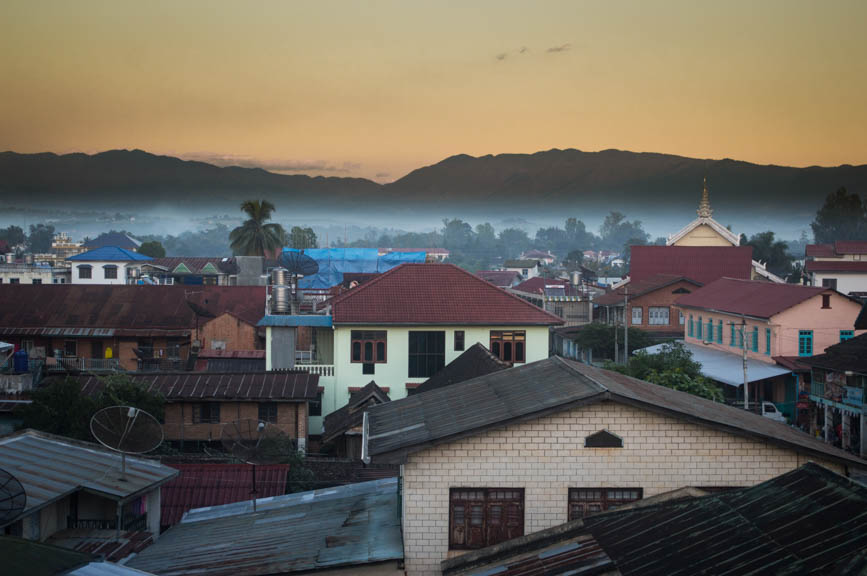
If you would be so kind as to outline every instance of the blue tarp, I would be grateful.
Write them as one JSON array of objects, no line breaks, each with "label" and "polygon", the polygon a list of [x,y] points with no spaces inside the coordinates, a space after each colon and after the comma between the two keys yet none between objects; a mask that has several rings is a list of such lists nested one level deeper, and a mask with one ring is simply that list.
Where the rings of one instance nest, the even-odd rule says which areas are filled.
[{"label": "blue tarp", "polygon": [[[319,268],[319,273],[299,280],[299,289],[326,289],[341,283],[344,273],[381,273],[404,263],[424,263],[426,256],[426,252],[392,252],[379,257],[377,249],[363,248],[327,248],[323,249],[307,249],[302,252],[317,261]],[[285,248],[283,252],[299,252],[297,249]]]}]

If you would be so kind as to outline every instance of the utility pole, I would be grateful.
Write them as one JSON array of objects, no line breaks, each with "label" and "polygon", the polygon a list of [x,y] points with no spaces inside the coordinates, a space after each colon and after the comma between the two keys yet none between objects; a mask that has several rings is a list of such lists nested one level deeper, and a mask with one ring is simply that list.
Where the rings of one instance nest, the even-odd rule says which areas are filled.
[{"label": "utility pole", "polygon": [[746,326],[745,317],[742,313],[741,335],[741,339],[743,358],[744,391],[744,408],[748,410],[749,408],[748,398],[749,394],[748,387],[748,362],[746,336]]},{"label": "utility pole", "polygon": [[628,365],[629,358],[628,337],[628,332],[629,318],[627,317],[628,303],[628,283],[625,287],[624,298],[624,364]]},{"label": "utility pole", "polygon": [[618,353],[618,336],[617,338],[618,328],[616,316],[616,307],[615,309],[615,316],[613,324],[614,330],[614,363],[616,364],[620,363],[618,361],[619,356]]}]

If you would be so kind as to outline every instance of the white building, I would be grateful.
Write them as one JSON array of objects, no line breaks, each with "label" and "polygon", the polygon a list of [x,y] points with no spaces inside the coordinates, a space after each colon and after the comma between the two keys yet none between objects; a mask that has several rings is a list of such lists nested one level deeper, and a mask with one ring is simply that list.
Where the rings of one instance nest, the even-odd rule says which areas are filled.
[{"label": "white building", "polygon": [[72,268],[71,283],[76,284],[125,284],[134,283],[137,278],[141,276],[141,264],[152,260],[150,257],[118,247],[107,246],[76,255],[67,259]]},{"label": "white building", "polygon": [[69,268],[63,267],[53,267],[46,264],[8,263],[0,264],[0,284],[66,284],[71,282],[71,272]]},{"label": "white building", "polygon": [[845,294],[860,297],[867,296],[867,241],[839,241],[831,244],[806,245],[806,269],[812,285],[835,289]]}]

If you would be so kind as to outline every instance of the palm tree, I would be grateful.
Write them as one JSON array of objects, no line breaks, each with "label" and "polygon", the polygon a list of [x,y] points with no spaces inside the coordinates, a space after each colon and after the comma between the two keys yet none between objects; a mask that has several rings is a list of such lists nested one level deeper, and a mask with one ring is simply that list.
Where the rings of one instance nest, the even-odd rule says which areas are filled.
[{"label": "palm tree", "polygon": [[256,256],[264,256],[267,251],[279,250],[284,244],[286,233],[282,226],[276,223],[265,223],[270,220],[272,214],[275,210],[275,206],[267,200],[246,200],[241,205],[241,210],[246,213],[249,217],[242,225],[232,230],[229,237],[231,247],[235,255]]}]

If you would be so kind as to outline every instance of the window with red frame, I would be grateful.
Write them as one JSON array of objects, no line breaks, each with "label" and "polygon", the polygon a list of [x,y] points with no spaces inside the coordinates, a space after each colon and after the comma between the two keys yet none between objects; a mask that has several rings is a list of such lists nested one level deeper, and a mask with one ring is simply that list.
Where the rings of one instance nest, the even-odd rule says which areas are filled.
[{"label": "window with red frame", "polygon": [[351,333],[351,362],[368,364],[373,363],[385,363],[387,360],[387,331],[359,331],[353,330]]},{"label": "window with red frame", "polygon": [[491,331],[490,336],[490,351],[496,356],[505,362],[516,363],[525,363],[525,345],[526,335],[525,331]]}]

